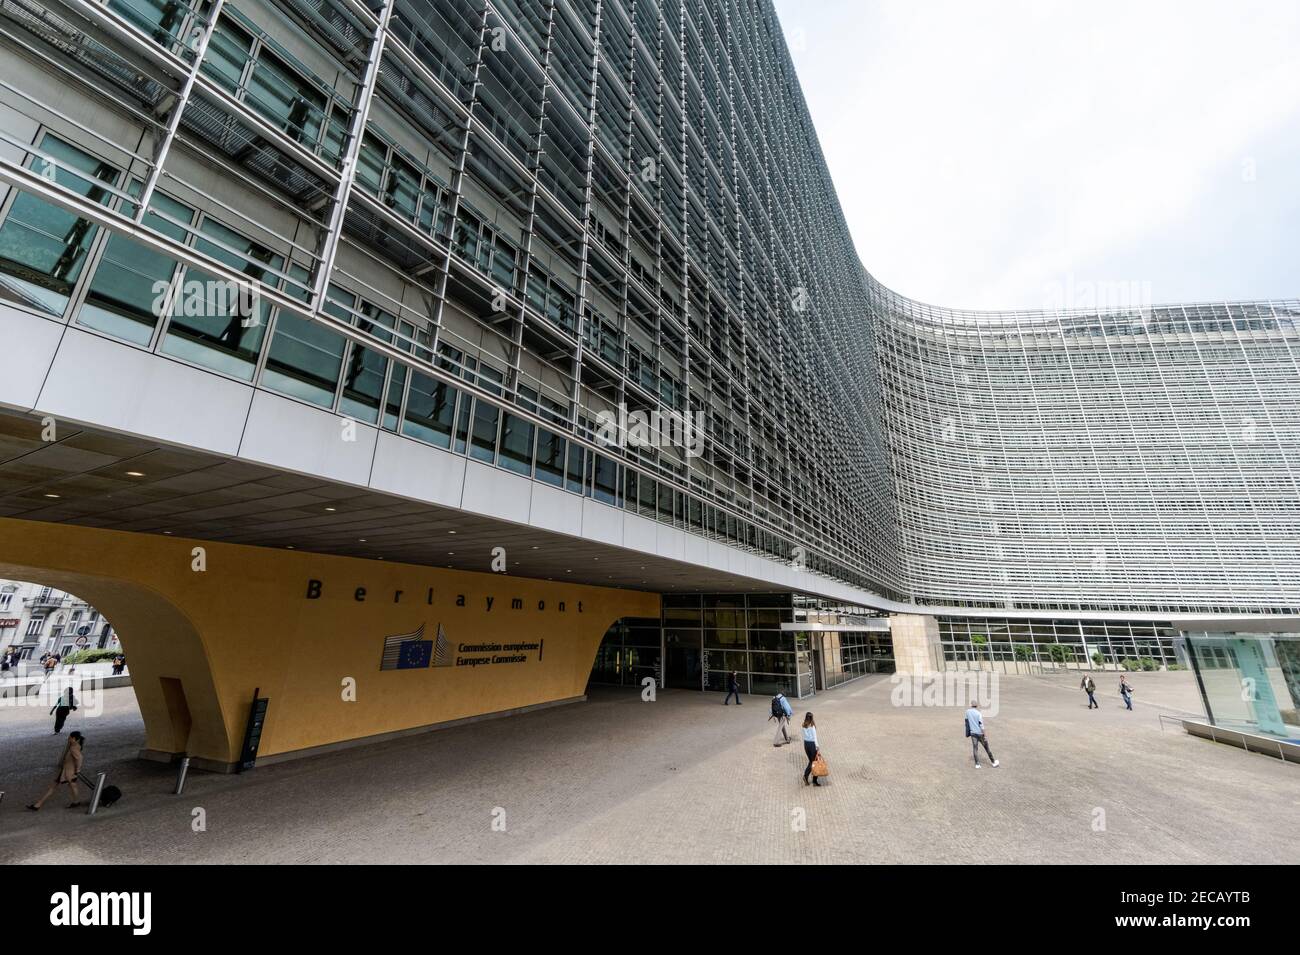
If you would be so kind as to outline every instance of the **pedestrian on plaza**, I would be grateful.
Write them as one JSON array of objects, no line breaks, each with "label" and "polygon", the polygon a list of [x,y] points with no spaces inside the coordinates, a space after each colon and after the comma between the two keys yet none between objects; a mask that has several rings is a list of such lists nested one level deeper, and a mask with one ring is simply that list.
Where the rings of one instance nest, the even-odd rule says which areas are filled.
[{"label": "pedestrian on plaza", "polygon": [[729,680],[729,691],[723,705],[728,705],[733,694],[734,694],[738,705],[742,705],[739,690],[740,689],[737,671],[732,671]]},{"label": "pedestrian on plaza", "polygon": [[60,733],[69,714],[77,709],[77,703],[72,687],[67,687],[65,694],[61,696],[51,711],[55,717],[54,734]]},{"label": "pedestrian on plaza", "polygon": [[792,717],[792,708],[782,692],[778,692],[771,702],[771,715],[769,719],[775,719],[778,725],[774,738],[774,746],[779,747],[791,742],[788,732],[789,721]]},{"label": "pedestrian on plaza", "polygon": [[10,668],[12,654],[7,648],[0,660],[0,672],[7,672]]},{"label": "pedestrian on plaza", "polygon": [[1133,691],[1131,685],[1127,682],[1126,675],[1121,674],[1119,688],[1120,693],[1128,710],[1133,711],[1131,695]]},{"label": "pedestrian on plaza", "polygon": [[1099,705],[1095,699],[1095,691],[1096,687],[1094,682],[1090,675],[1085,675],[1081,681],[1081,688],[1086,692],[1089,702],[1088,709],[1099,708]]},{"label": "pedestrian on plaza", "polygon": [[113,658],[112,673],[114,675],[121,675],[125,665],[125,658],[123,655],[119,654]]},{"label": "pedestrian on plaza", "polygon": [[[813,764],[820,752],[818,737],[813,714],[810,710],[805,715],[802,726],[802,730],[805,752],[808,761],[803,776],[804,785],[808,785],[810,775],[813,769]],[[815,775],[812,779],[812,785],[821,786]]]},{"label": "pedestrian on plaza", "polygon": [[992,754],[988,744],[982,715],[979,711],[977,700],[972,700],[964,718],[966,736],[972,740],[972,750],[976,769],[982,768],[979,757],[979,747],[982,743],[994,769],[1000,765],[998,760]]},{"label": "pedestrian on plaza", "polygon": [[48,654],[43,658],[44,676],[47,680],[51,676],[58,663],[58,657],[52,654]]},{"label": "pedestrian on plaza", "polygon": [[79,800],[77,780],[81,769],[83,758],[84,736],[78,730],[70,733],[58,764],[56,777],[42,797],[34,803],[26,805],[28,810],[39,811],[46,800],[51,797],[60,785],[68,785],[73,799],[67,808],[74,808],[83,804]]}]

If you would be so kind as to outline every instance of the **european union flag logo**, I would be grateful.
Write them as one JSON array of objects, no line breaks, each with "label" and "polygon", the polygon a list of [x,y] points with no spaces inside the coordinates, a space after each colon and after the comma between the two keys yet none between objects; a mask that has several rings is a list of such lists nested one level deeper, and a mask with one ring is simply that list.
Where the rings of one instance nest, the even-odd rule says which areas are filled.
[{"label": "european union flag logo", "polygon": [[385,637],[380,669],[388,670],[429,667],[432,641],[424,640],[424,624],[414,631]]},{"label": "european union flag logo", "polygon": [[433,641],[427,640],[405,640],[400,645],[397,669],[429,668],[433,649]]}]

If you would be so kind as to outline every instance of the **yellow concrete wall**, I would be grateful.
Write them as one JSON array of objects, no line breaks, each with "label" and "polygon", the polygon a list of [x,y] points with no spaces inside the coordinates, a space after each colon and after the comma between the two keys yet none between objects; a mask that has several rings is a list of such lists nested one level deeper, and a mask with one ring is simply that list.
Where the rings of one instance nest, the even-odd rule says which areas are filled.
[{"label": "yellow concrete wall", "polygon": [[[118,629],[146,723],[146,749],[179,752],[160,679],[180,678],[193,722],[186,748],[190,755],[222,764],[237,760],[254,689],[270,700],[259,758],[582,695],[599,642],[611,623],[623,616],[659,616],[659,595],[514,577],[88,528],[0,519],[0,576],[52,584],[91,601]],[[542,642],[542,652],[526,651],[526,662],[380,671],[384,637],[425,628],[425,639],[434,639],[441,623],[455,657],[480,656],[456,651],[462,643]],[[206,571],[193,570],[194,547],[205,548]],[[308,581],[322,581],[320,599],[307,599]],[[345,679],[355,680],[355,702],[344,701]],[[356,588],[365,588],[365,600],[356,600]],[[523,609],[510,608],[514,598],[522,599]]]}]

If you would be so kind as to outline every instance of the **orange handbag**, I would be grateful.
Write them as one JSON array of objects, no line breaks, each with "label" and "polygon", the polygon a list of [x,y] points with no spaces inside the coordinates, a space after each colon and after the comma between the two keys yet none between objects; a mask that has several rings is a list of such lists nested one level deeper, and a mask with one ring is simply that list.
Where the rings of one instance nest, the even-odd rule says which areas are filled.
[{"label": "orange handbag", "polygon": [[825,777],[829,775],[829,769],[825,759],[819,750],[812,764],[812,774],[816,777]]}]

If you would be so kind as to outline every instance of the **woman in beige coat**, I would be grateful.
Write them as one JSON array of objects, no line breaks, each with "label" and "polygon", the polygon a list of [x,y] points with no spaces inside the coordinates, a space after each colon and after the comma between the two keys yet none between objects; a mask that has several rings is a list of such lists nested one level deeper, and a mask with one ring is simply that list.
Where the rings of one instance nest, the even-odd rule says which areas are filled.
[{"label": "woman in beige coat", "polygon": [[52,796],[60,785],[69,785],[73,800],[69,805],[69,809],[80,805],[77,780],[82,767],[84,738],[83,734],[75,730],[69,736],[58,765],[58,773],[55,780],[40,799],[25,808],[34,811],[39,811],[46,800]]}]

